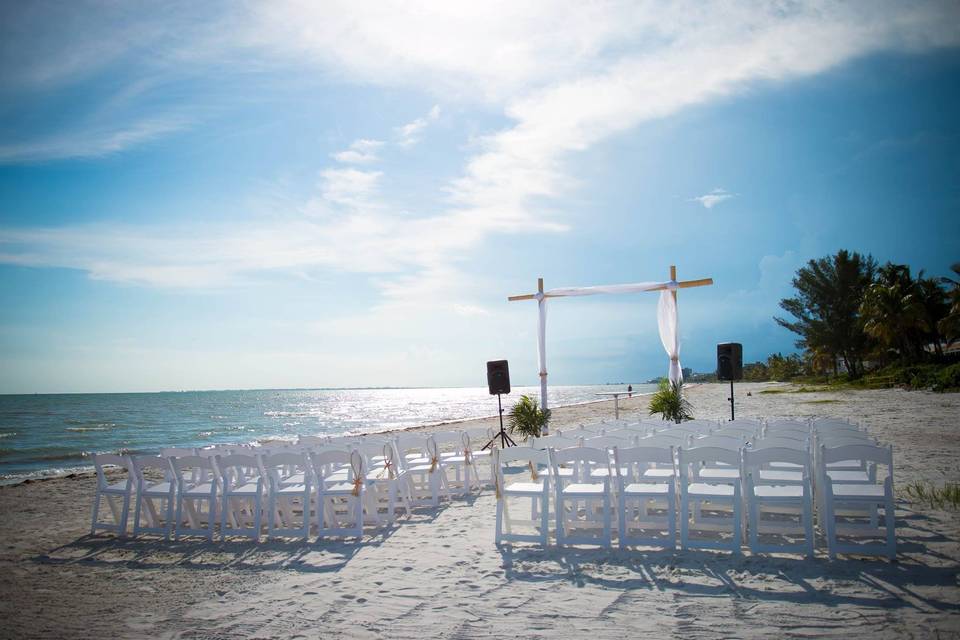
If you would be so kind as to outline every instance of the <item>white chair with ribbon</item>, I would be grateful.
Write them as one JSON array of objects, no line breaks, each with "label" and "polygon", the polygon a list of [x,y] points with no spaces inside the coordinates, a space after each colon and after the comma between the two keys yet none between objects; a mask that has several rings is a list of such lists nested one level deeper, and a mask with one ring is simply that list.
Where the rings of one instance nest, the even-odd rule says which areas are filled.
[{"label": "white chair with ribbon", "polygon": [[[548,546],[549,523],[550,481],[549,475],[537,472],[541,465],[548,467],[550,463],[549,453],[544,450],[522,447],[498,448],[494,451],[495,467],[494,486],[497,500],[495,541],[498,545],[503,542],[523,541],[538,542],[544,547]],[[531,500],[529,521],[513,519],[510,514],[510,498]],[[532,533],[515,532],[514,527],[525,526],[533,529]],[[526,463],[520,467],[510,464],[517,462]]]},{"label": "white chair with ribbon", "polygon": [[365,478],[363,457],[359,451],[354,450],[350,452],[338,451],[326,451],[313,456],[314,469],[322,474],[324,469],[329,469],[344,464],[348,465],[348,473],[345,481],[327,482],[322,476],[317,479],[317,497],[316,512],[319,537],[338,536],[353,536],[359,539],[363,537]]}]

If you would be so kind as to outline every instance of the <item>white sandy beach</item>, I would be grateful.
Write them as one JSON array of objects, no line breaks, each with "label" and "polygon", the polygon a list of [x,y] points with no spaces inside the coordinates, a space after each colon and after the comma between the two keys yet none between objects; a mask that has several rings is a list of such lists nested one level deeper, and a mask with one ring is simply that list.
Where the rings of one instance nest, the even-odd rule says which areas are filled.
[{"label": "white sandy beach", "polygon": [[[420,512],[387,533],[369,534],[360,542],[260,543],[138,540],[86,535],[94,480],[89,474],[0,488],[3,545],[0,551],[0,637],[308,637],[313,638],[554,637],[625,638],[647,633],[647,637],[955,637],[960,633],[960,515],[900,501],[897,517],[898,562],[844,557],[830,562],[820,547],[814,560],[788,555],[773,557],[691,551],[566,549],[494,545],[494,492]],[[914,480],[960,482],[960,395],[897,391],[759,394],[771,385],[737,384],[738,416],[835,415],[863,421],[877,437],[895,446],[896,483],[901,487]],[[728,416],[725,385],[701,385],[688,392],[698,418]],[[612,401],[555,410],[554,428],[612,416]],[[647,398],[620,401],[624,413],[638,415]]]}]

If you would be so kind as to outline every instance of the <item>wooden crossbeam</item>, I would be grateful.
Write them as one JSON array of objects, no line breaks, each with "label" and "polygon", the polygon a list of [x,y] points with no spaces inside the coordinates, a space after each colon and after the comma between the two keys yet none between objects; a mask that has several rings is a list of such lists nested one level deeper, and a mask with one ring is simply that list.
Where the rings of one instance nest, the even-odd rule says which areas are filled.
[{"label": "wooden crossbeam", "polygon": [[[681,289],[712,285],[714,282],[712,278],[703,278],[700,279],[677,282],[677,288]],[[532,300],[537,298],[537,294],[521,294],[507,297],[508,301]],[[544,292],[543,283],[543,278],[538,278],[538,293],[543,294],[545,298],[562,297],[566,296],[555,296]],[[676,281],[676,266],[670,265],[670,281]],[[656,291],[668,289],[668,285],[663,285],[652,289],[649,291]],[[676,299],[676,290],[672,290],[673,295]]]}]

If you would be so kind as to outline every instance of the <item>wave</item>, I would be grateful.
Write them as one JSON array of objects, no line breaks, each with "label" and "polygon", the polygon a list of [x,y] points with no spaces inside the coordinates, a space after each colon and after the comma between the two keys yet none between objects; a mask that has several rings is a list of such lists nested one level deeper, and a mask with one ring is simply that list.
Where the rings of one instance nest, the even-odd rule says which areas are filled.
[{"label": "wave", "polygon": [[8,432],[4,433],[0,433],[0,439],[4,438],[13,437],[17,435],[17,433],[15,432]]}]

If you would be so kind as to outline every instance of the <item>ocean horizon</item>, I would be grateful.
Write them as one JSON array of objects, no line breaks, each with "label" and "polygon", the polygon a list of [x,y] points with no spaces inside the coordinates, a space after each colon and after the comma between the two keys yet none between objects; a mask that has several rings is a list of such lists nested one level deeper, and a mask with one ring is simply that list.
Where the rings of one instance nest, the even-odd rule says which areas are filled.
[{"label": "ocean horizon", "polygon": [[[200,447],[221,443],[254,443],[272,440],[294,440],[301,435],[322,435],[333,436],[401,430],[411,427],[455,422],[498,415],[496,400],[484,387],[357,387],[343,388],[170,391],[110,393],[0,394],[0,483],[90,469],[86,456],[87,452],[149,454],[170,447]],[[549,406],[556,407],[604,400],[601,391],[625,391],[627,384],[611,384],[552,386],[549,390]],[[505,412],[523,394],[539,398],[539,386],[518,386],[503,398]],[[655,391],[656,384],[637,383],[632,385],[636,395]]]}]

